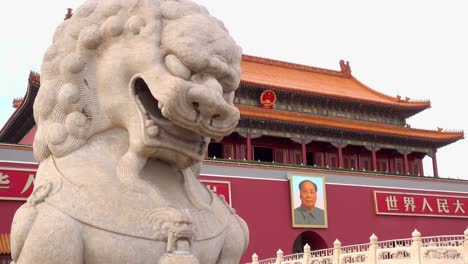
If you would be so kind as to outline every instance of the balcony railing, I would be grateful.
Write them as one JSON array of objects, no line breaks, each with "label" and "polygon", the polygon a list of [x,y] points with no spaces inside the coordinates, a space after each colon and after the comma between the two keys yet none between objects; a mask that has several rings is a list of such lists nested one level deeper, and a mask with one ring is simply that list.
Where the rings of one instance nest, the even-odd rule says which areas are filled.
[{"label": "balcony railing", "polygon": [[367,174],[376,175],[395,176],[409,178],[428,178],[436,180],[445,181],[467,181],[466,179],[446,177],[436,178],[432,176],[423,176],[411,174],[403,174],[399,173],[385,172],[374,170],[358,170],[343,168],[337,168],[325,166],[309,165],[282,163],[271,162],[252,160],[239,160],[231,159],[213,158],[205,157],[205,162],[220,163],[242,165],[252,165],[262,167],[268,167],[289,168],[293,169],[297,168],[302,169],[308,169],[326,171],[331,171],[344,172],[352,174]]}]

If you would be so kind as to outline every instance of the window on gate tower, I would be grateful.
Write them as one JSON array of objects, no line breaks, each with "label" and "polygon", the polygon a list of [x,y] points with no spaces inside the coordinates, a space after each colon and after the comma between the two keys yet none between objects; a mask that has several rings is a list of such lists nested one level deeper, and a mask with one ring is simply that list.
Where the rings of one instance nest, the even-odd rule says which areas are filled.
[{"label": "window on gate tower", "polygon": [[387,159],[378,159],[377,162],[377,171],[385,172],[388,171],[388,163]]},{"label": "window on gate tower", "polygon": [[363,169],[367,171],[372,169],[371,164],[371,157],[366,155],[364,155],[359,157],[359,169],[362,170],[364,170]]},{"label": "window on gate tower", "polygon": [[287,154],[285,149],[279,149],[279,148],[274,150],[274,161],[278,163],[286,163]]}]

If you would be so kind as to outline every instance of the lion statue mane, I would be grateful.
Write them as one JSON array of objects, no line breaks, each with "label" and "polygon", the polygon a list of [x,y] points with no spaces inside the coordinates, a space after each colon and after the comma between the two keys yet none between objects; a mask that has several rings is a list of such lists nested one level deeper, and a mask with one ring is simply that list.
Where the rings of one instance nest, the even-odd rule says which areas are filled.
[{"label": "lion statue mane", "polygon": [[239,84],[241,71],[241,49],[230,36],[222,22],[211,16],[205,8],[187,0],[89,0],[57,28],[51,45],[45,53],[41,70],[41,86],[34,104],[34,117],[38,127],[33,146],[34,154],[39,164],[33,193],[15,215],[12,226],[11,239],[13,263],[220,263],[238,263],[248,244],[248,229],[246,224],[226,202],[208,190],[196,179],[210,139],[219,139],[235,130],[240,114],[233,104],[234,93]]}]

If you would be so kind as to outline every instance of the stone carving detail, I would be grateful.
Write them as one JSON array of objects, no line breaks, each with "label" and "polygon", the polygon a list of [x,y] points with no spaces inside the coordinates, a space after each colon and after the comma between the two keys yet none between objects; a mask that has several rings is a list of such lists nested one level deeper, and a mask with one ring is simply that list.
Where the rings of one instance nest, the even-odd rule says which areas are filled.
[{"label": "stone carving detail", "polygon": [[196,178],[210,138],[218,139],[231,133],[237,126],[239,111],[233,104],[234,93],[240,82],[241,49],[229,35],[222,22],[211,16],[205,8],[187,0],[89,0],[57,28],[51,45],[44,56],[41,72],[41,86],[34,105],[34,115],[38,128],[34,144],[34,154],[39,163],[34,192],[29,201],[16,212],[12,227],[11,239],[13,263],[237,263],[248,245],[248,229],[246,223],[233,210],[201,184]]}]

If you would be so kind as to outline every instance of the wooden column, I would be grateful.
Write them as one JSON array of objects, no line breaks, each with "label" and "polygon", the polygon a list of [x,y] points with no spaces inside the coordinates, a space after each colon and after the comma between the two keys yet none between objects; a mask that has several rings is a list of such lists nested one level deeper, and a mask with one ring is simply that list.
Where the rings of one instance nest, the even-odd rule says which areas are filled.
[{"label": "wooden column", "polygon": [[408,174],[409,170],[408,161],[408,153],[405,149],[403,152],[403,172],[404,174]]},{"label": "wooden column", "polygon": [[419,167],[420,169],[419,173],[420,171],[420,176],[424,176],[424,169],[423,162],[422,158],[419,162]]},{"label": "wooden column", "polygon": [[434,177],[437,178],[439,177],[438,172],[437,161],[436,154],[436,150],[434,150],[432,156],[433,172]]},{"label": "wooden column", "polygon": [[252,156],[251,141],[251,137],[250,132],[246,132],[246,159],[248,160],[252,160]]},{"label": "wooden column", "polygon": [[344,167],[343,164],[344,166],[343,160],[342,145],[343,144],[339,143],[337,144],[338,150],[338,166],[339,168],[343,168]]},{"label": "wooden column", "polygon": [[373,147],[371,148],[372,158],[371,156],[372,160],[372,169],[373,171],[377,171],[377,164],[376,149],[377,148]]},{"label": "wooden column", "polygon": [[306,150],[306,146],[304,137],[302,137],[301,140],[301,151],[302,163],[303,165],[307,165]]}]

